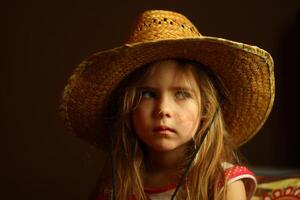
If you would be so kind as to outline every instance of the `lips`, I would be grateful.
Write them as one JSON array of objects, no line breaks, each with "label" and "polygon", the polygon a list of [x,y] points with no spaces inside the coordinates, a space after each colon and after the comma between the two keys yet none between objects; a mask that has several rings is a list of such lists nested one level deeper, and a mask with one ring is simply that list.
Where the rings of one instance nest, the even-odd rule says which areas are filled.
[{"label": "lips", "polygon": [[166,126],[158,126],[154,128],[153,131],[155,132],[162,133],[171,132],[175,132],[175,130]]}]

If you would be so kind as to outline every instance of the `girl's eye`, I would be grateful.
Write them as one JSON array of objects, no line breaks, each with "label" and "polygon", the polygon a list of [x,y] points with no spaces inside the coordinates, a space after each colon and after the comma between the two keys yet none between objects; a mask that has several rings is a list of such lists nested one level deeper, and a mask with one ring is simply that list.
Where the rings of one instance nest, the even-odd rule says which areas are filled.
[{"label": "girl's eye", "polygon": [[141,97],[144,98],[148,99],[151,98],[155,98],[156,96],[156,94],[152,91],[144,90],[146,91],[142,91],[141,93]]},{"label": "girl's eye", "polygon": [[186,99],[191,97],[191,94],[189,92],[185,91],[177,91],[175,94],[176,98],[181,99]]}]

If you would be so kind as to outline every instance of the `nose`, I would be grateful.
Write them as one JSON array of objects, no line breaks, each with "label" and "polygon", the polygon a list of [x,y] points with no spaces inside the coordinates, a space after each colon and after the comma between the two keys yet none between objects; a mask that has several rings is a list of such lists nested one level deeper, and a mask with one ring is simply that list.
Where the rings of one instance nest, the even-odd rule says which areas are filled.
[{"label": "nose", "polygon": [[160,118],[170,118],[172,116],[171,107],[171,103],[167,96],[164,96],[164,95],[160,97],[157,102],[156,111],[156,116]]}]

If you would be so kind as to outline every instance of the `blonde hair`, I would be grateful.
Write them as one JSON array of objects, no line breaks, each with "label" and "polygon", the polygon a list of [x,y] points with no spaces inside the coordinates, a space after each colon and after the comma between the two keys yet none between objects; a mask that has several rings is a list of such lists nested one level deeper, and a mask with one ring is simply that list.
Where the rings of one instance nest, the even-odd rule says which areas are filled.
[{"label": "blonde hair", "polygon": [[[129,199],[133,196],[137,199],[142,200],[146,200],[147,196],[144,191],[142,176],[144,168],[144,145],[135,134],[133,128],[131,115],[140,102],[140,96],[137,87],[141,82],[150,72],[152,64],[148,64],[133,73],[124,80],[114,92],[112,100],[113,102],[109,108],[113,110],[111,115],[113,118],[113,122],[110,126],[114,136],[113,155],[115,159],[115,165],[116,199],[124,200]],[[220,184],[225,181],[224,172],[222,165],[223,162],[229,162],[234,163],[238,162],[237,157],[234,153],[234,146],[230,143],[223,118],[221,110],[216,115],[211,125],[208,133],[190,167],[190,169],[177,195],[177,199],[225,199],[226,189],[220,190]],[[195,146],[198,145],[204,132],[208,127],[212,118],[218,107],[219,103],[219,93],[216,88],[216,84],[209,72],[202,64],[183,59],[174,59],[183,73],[192,73],[199,87],[201,96],[201,120],[199,129],[194,138],[190,143],[187,153],[187,158],[186,163],[191,159],[191,155],[195,150]],[[102,187],[101,192],[111,192],[111,188],[108,180]]]}]

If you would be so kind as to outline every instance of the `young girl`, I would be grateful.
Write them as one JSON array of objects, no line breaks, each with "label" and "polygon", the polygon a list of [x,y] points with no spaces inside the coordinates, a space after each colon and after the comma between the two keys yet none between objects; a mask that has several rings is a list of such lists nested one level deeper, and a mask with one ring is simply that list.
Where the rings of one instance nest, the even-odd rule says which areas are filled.
[{"label": "young girl", "polygon": [[76,135],[110,153],[111,160],[97,189],[97,199],[116,199],[120,200],[135,199],[150,199],[154,200],[185,199],[193,200],[204,199],[224,199],[237,200],[250,199],[255,190],[256,182],[254,174],[245,167],[239,165],[237,157],[234,152],[236,148],[246,142],[257,133],[269,115],[274,99],[274,83],[273,62],[271,56],[265,51],[256,47],[219,38],[202,36],[191,22],[181,14],[169,11],[151,10],[145,12],[138,18],[136,26],[125,45],[114,49],[97,53],[82,62],[70,78],[62,99],[61,110],[67,127]]}]

